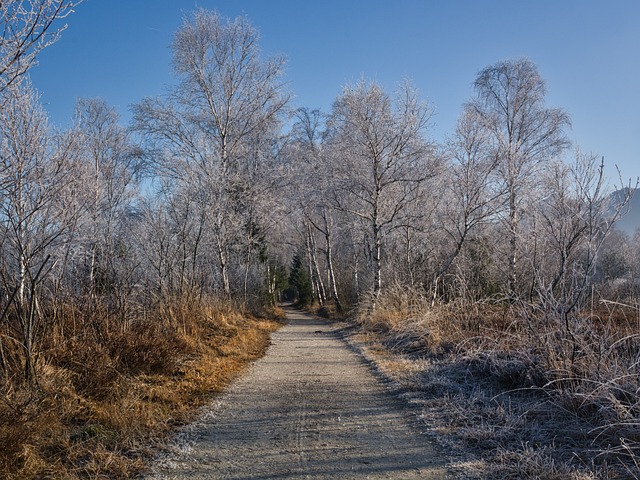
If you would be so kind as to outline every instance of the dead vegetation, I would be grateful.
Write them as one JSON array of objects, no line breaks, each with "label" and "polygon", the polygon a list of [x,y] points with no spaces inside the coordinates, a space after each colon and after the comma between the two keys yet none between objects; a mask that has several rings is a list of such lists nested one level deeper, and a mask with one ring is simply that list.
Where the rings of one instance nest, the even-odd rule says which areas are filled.
[{"label": "dead vegetation", "polygon": [[384,374],[396,382],[409,402],[419,407],[421,419],[438,441],[454,452],[465,452],[453,466],[467,478],[619,479],[640,477],[640,313],[637,308],[603,302],[589,312],[580,312],[567,319],[557,319],[527,305],[490,303],[434,305],[414,292],[398,289],[380,301],[374,313],[362,311],[359,341]]},{"label": "dead vegetation", "polygon": [[[223,302],[213,301],[197,304],[175,301],[153,307],[132,320],[124,320],[98,305],[85,306],[59,305],[55,308],[56,323],[37,350],[37,383],[20,382],[20,356],[16,346],[7,342],[3,353],[9,375],[2,383],[0,409],[0,477],[10,479],[61,478],[132,478],[143,468],[153,446],[161,443],[168,433],[191,418],[196,410],[232,380],[248,362],[262,355],[269,341],[269,334],[279,325],[274,316],[259,318]],[[4,340],[10,338],[10,331],[1,332]]]}]

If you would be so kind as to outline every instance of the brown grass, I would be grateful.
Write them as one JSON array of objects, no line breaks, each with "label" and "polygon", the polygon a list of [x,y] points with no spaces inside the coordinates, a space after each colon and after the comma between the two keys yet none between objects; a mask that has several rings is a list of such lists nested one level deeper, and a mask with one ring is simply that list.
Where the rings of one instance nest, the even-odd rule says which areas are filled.
[{"label": "brown grass", "polygon": [[389,291],[373,313],[364,310],[359,317],[363,347],[384,373],[401,385],[405,395],[412,403],[421,405],[420,416],[438,441],[451,450],[470,453],[458,467],[464,476],[471,478],[563,478],[579,479],[602,478],[640,478],[640,313],[636,309],[604,302],[592,311],[576,313],[568,319],[569,331],[564,320],[526,305],[480,303],[471,305],[453,303],[433,306],[413,291]]},{"label": "brown grass", "polygon": [[272,318],[258,318],[224,303],[213,301],[199,305],[191,305],[180,302],[165,303],[138,317],[125,322],[100,307],[59,306],[56,311],[57,322],[42,343],[37,367],[38,381],[34,386],[20,382],[18,373],[5,383],[0,393],[0,477],[10,479],[63,478],[131,478],[141,471],[154,450],[173,429],[191,419],[197,410],[241,372],[247,363],[261,356],[269,343],[269,336],[280,324]]}]

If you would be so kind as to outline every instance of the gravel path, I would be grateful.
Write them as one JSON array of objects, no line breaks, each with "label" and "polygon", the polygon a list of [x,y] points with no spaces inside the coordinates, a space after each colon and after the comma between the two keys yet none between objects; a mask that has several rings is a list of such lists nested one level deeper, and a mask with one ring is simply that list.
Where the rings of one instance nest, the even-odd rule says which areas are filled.
[{"label": "gravel path", "polygon": [[391,396],[358,355],[351,350],[328,323],[292,309],[287,309],[289,324],[272,335],[272,344],[264,358],[254,364],[200,420],[184,432],[171,453],[158,461],[148,479],[351,479],[360,478],[383,479],[446,479],[445,459],[434,451],[426,439],[408,425],[409,418],[395,398]]}]

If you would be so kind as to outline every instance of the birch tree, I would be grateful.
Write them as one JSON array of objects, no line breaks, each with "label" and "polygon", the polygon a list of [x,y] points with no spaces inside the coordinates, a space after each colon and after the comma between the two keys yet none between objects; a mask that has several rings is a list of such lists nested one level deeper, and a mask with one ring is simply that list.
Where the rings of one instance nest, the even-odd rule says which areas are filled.
[{"label": "birch tree", "polygon": [[[323,148],[323,133],[322,126],[325,116],[318,110],[309,110],[303,107],[296,112],[296,122],[293,128],[293,139],[295,146],[296,165],[298,174],[293,181],[298,184],[299,194],[298,201],[306,223],[310,257],[311,262],[317,272],[318,296],[322,302],[326,296],[333,301],[338,309],[342,308],[338,292],[334,264],[334,241],[336,228],[334,218],[334,212],[331,207],[329,199],[331,188],[329,184],[330,176],[328,172],[331,166]],[[326,271],[327,285],[326,289],[319,271],[318,262],[315,256],[315,236],[311,229],[320,234],[324,242],[320,249],[324,255],[324,263]]]},{"label": "birch tree", "polygon": [[35,347],[39,318],[38,304],[40,287],[58,260],[55,255],[55,247],[64,241],[64,236],[74,223],[77,212],[69,200],[78,186],[72,175],[76,146],[72,135],[54,135],[49,129],[46,115],[41,106],[36,92],[27,84],[15,84],[8,87],[5,106],[0,111],[0,158],[2,162],[2,172],[0,176],[0,221],[4,267],[2,272],[4,287],[8,295],[8,303],[14,305],[19,325],[20,343],[23,353],[25,379],[30,380],[35,376]]},{"label": "birch tree", "polygon": [[495,184],[493,178],[497,165],[497,158],[490,148],[490,137],[475,109],[466,106],[457,124],[454,136],[449,140],[447,148],[452,162],[444,181],[446,202],[442,205],[442,229],[450,241],[452,246],[445,259],[439,267],[436,276],[436,280],[448,271],[462,250],[469,237],[477,228],[491,219],[498,210],[498,201],[503,193]]},{"label": "birch tree", "polygon": [[536,289],[541,296],[551,296],[562,301],[562,308],[567,310],[565,314],[579,307],[591,285],[595,276],[599,253],[604,243],[630,199],[632,189],[630,184],[621,189],[616,202],[612,201],[611,192],[606,184],[604,173],[604,160],[592,154],[584,154],[578,150],[572,163],[555,162],[544,176],[547,193],[540,205],[541,227],[544,233],[547,260],[542,268],[537,269],[535,277]]},{"label": "birch tree", "polygon": [[[592,319],[584,313],[594,309],[593,301],[597,270],[605,242],[612,232],[614,224],[626,206],[633,190],[630,183],[620,190],[618,198],[613,198],[604,178],[604,161],[593,155],[584,155],[578,151],[573,161],[569,163],[556,163],[545,173],[546,194],[539,204],[540,239],[537,246],[542,252],[543,261],[533,262],[533,287],[535,302],[529,302],[523,310],[523,317],[527,319],[531,328],[537,328],[543,331],[553,327],[558,332],[548,336],[548,342],[544,343],[545,352],[542,358],[553,359],[554,365],[561,365],[571,377],[579,377],[583,372],[584,367],[579,361],[586,351],[601,349],[599,342],[593,342],[594,337],[600,334],[594,327]],[[542,328],[536,326],[541,322],[545,322]]]},{"label": "birch tree", "polygon": [[526,197],[525,193],[535,182],[542,168],[548,161],[562,152],[569,143],[563,132],[570,124],[568,115],[560,109],[546,108],[545,103],[546,87],[535,66],[528,58],[512,61],[504,61],[488,67],[479,73],[474,84],[477,96],[470,105],[482,121],[483,127],[489,136],[491,155],[497,159],[497,173],[506,193],[506,219],[509,241],[508,264],[508,277],[509,291],[515,294],[517,283],[518,243],[520,215],[525,207],[522,202]]},{"label": "birch tree", "polygon": [[410,216],[415,210],[408,207],[420,200],[421,189],[427,179],[435,174],[433,149],[424,135],[432,111],[425,103],[421,102],[415,89],[407,83],[401,85],[395,97],[389,95],[377,84],[362,81],[354,86],[347,86],[334,104],[332,113],[329,119],[331,153],[334,157],[332,163],[333,201],[336,208],[361,219],[368,224],[371,246],[373,286],[373,307],[382,289],[383,240],[390,232],[403,225],[412,225],[415,220]]},{"label": "birch tree", "polygon": [[223,290],[227,295],[230,290],[227,268],[229,250],[228,237],[234,211],[231,207],[239,200],[237,196],[246,193],[251,183],[251,175],[255,170],[256,148],[260,135],[269,132],[288,101],[280,79],[285,60],[278,57],[264,61],[260,57],[258,32],[244,16],[229,21],[213,11],[197,10],[191,20],[185,21],[175,36],[173,44],[173,62],[175,71],[180,77],[180,101],[196,118],[200,127],[214,142],[215,153],[220,164],[217,186],[212,186],[218,208],[213,219],[222,274]]},{"label": "birch tree", "polygon": [[174,70],[180,81],[167,98],[159,99],[146,99],[134,108],[135,127],[156,144],[155,154],[161,171],[175,179],[180,179],[186,170],[192,172],[188,177],[199,181],[192,187],[197,196],[203,200],[202,207],[206,213],[210,232],[214,239],[221,282],[220,288],[226,295],[230,293],[230,262],[236,243],[245,241],[248,232],[257,231],[246,217],[247,212],[251,212],[252,188],[264,175],[261,163],[263,150],[271,147],[270,141],[288,100],[280,79],[285,61],[278,57],[262,61],[258,44],[258,32],[244,16],[229,20],[214,12],[201,9],[185,20],[177,32],[172,45]]},{"label": "birch tree", "polygon": [[86,194],[87,219],[85,226],[88,243],[88,259],[89,287],[92,294],[97,292],[98,287],[116,286],[119,282],[115,264],[118,257],[117,248],[122,225],[136,194],[136,179],[139,166],[139,154],[125,129],[119,123],[119,115],[101,99],[79,99],[76,104],[75,116],[85,164],[85,171],[88,182]]},{"label": "birch tree", "polygon": [[22,77],[35,62],[39,52],[58,40],[61,34],[66,28],[66,24],[58,26],[59,21],[65,19],[82,0],[5,0],[0,3],[0,94]]}]

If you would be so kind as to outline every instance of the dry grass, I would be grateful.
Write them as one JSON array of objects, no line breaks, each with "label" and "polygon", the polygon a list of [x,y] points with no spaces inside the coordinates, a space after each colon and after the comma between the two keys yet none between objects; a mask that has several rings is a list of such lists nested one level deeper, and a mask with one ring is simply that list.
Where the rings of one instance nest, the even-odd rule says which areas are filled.
[{"label": "dry grass", "polygon": [[159,445],[173,429],[192,418],[196,411],[239,374],[247,363],[261,356],[268,346],[270,333],[280,324],[271,318],[257,318],[221,302],[212,301],[200,306],[174,302],[158,306],[140,317],[124,322],[98,306],[89,309],[75,306],[58,307],[56,311],[57,322],[41,345],[38,361],[38,382],[35,386],[21,383],[17,372],[0,390],[0,477],[10,479],[61,478],[132,478],[142,470],[155,445]]},{"label": "dry grass", "polygon": [[637,310],[606,304],[591,312],[576,314],[566,323],[527,306],[482,304],[468,305],[431,305],[426,299],[407,291],[396,291],[381,299],[374,313],[362,311],[359,322],[365,333],[360,333],[360,340],[383,372],[400,385],[407,400],[420,407],[420,417],[433,435],[450,450],[469,453],[456,467],[467,478],[547,478],[592,479],[640,478],[640,318]]}]

